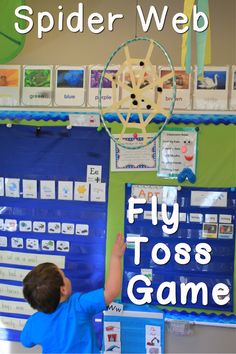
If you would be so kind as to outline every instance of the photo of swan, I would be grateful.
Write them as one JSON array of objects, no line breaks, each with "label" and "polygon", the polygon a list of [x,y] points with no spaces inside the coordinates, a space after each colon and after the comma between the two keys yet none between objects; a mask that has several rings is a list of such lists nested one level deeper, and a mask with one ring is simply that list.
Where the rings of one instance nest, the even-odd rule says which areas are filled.
[{"label": "photo of swan", "polygon": [[225,90],[226,86],[226,71],[204,71],[204,77],[200,79],[197,80],[197,89],[216,90]]}]

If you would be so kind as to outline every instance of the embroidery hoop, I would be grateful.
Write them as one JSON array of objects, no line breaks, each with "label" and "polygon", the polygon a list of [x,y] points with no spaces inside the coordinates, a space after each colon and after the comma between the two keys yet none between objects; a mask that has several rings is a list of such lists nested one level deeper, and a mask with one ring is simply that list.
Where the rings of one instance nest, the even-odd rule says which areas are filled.
[{"label": "embroidery hoop", "polygon": [[[154,40],[147,37],[139,37],[128,40],[117,47],[110,56],[106,63],[100,79],[98,98],[98,104],[100,117],[104,127],[112,140],[120,146],[129,149],[139,149],[150,144],[159,137],[163,130],[170,120],[173,111],[176,98],[176,79],[173,65],[169,55],[161,44]],[[159,49],[166,59],[171,72],[159,78],[155,65],[151,63],[151,58],[154,48]],[[145,58],[132,58],[130,55],[129,44],[145,40],[149,45]],[[171,85],[172,94],[169,109],[161,108],[161,101],[163,90],[163,85],[167,80],[171,80],[172,86]],[[104,79],[110,80],[112,88],[112,104],[107,107],[102,107],[103,85]],[[150,139],[149,137],[146,128],[157,114],[162,114],[165,118],[161,126]],[[108,73],[108,69],[113,59],[121,50],[124,50],[125,57],[125,61],[121,64],[119,69],[115,75]],[[117,120],[123,126],[118,139],[112,134],[109,128],[109,124],[113,120]],[[141,133],[133,132],[134,142],[137,138],[137,145],[133,144],[131,145],[122,142],[123,140],[128,142],[129,138],[125,138],[126,129],[130,129],[141,130]],[[152,79],[146,86],[140,87],[144,81],[144,76],[147,70],[151,70]],[[118,99],[116,88],[121,88],[130,94],[124,98]],[[151,100],[144,94],[153,89],[157,90],[157,99]],[[130,76],[130,85],[128,85],[122,80],[122,76],[127,70]],[[123,104],[129,102],[130,104],[128,110],[124,114]],[[135,71],[139,67],[139,76],[137,79]],[[146,104],[146,110],[142,107]]]}]

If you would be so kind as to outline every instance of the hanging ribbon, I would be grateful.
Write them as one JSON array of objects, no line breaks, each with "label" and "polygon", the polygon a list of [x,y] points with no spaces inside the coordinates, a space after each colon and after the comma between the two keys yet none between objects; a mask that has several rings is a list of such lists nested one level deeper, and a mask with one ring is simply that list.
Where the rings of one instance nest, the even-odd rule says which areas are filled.
[{"label": "hanging ribbon", "polygon": [[189,26],[189,30],[184,33],[182,37],[182,48],[181,65],[186,68],[186,72],[190,73],[191,71],[191,36],[192,32],[191,27],[191,23],[192,11],[195,0],[185,0],[184,5],[184,13],[187,17],[188,18],[188,22],[185,26]]},{"label": "hanging ribbon", "polygon": [[[196,39],[197,37],[197,60],[198,72],[198,76],[202,76],[203,74],[204,65],[209,64],[210,64],[211,60],[211,51],[210,30],[210,25],[209,23],[208,29],[202,32],[197,32]],[[198,11],[201,12],[205,13],[209,20],[209,11],[208,0],[198,0]],[[204,22],[202,16],[199,20],[199,27],[203,26]]]},{"label": "hanging ribbon", "polygon": [[[182,39],[182,44],[181,65],[186,68],[186,72],[191,73],[191,42],[192,32],[191,25],[192,13],[193,7],[196,1],[198,4],[198,12],[202,12],[205,13],[209,20],[209,11],[208,0],[184,0],[184,13],[188,18],[188,23],[186,24],[189,28],[189,30],[183,34]],[[208,26],[208,29],[202,32],[197,32],[196,38],[197,46],[197,56],[198,76],[202,76],[203,74],[204,65],[211,64],[211,43],[210,26],[210,22]],[[198,23],[200,27],[204,25],[204,21],[202,17],[200,17]]]}]

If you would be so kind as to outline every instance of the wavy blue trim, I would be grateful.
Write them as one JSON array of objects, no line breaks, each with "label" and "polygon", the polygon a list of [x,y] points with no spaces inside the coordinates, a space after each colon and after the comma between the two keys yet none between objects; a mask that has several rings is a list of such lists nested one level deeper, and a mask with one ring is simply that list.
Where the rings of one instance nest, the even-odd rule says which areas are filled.
[{"label": "wavy blue trim", "polygon": [[218,314],[210,313],[210,314],[193,312],[189,313],[185,311],[179,311],[173,310],[171,311],[164,309],[165,317],[165,319],[170,320],[183,320],[193,322],[199,322],[214,323],[231,324],[235,324],[236,326],[236,315],[230,314],[232,315]]},{"label": "wavy blue trim", "polygon": [[[88,114],[96,114],[96,112],[69,112],[47,111],[11,111],[3,110],[5,111],[0,111],[0,124],[2,120],[25,120],[29,121],[33,120],[40,121],[40,120],[47,121],[69,121],[69,115],[74,114],[79,114],[83,115]],[[182,123],[187,124],[193,123],[197,125],[200,124],[216,124],[214,125],[222,124],[227,125],[232,124],[236,124],[236,114],[229,115],[219,114],[175,114],[171,117],[170,122],[177,124]],[[106,121],[109,123],[116,122],[120,122],[120,121],[116,114],[106,114]],[[152,122],[156,123],[160,123],[165,121],[165,117],[161,115],[157,115],[153,118]],[[138,120],[137,114],[132,114],[130,121],[134,121]],[[148,115],[144,115],[145,119]]]}]

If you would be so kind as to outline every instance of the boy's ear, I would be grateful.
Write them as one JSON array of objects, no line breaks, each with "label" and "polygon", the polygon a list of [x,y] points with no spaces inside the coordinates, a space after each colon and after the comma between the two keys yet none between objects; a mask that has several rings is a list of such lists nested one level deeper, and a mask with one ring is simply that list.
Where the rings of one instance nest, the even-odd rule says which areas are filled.
[{"label": "boy's ear", "polygon": [[67,295],[67,290],[65,285],[61,285],[63,286],[60,286],[60,290],[61,296],[63,296]]}]

